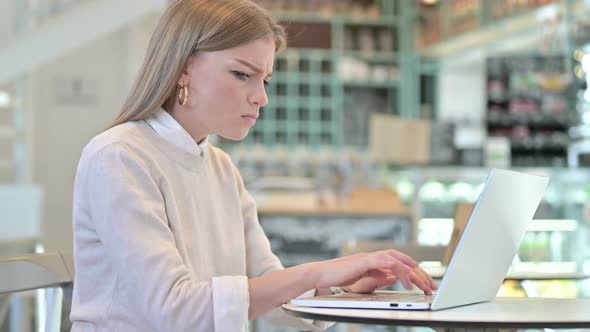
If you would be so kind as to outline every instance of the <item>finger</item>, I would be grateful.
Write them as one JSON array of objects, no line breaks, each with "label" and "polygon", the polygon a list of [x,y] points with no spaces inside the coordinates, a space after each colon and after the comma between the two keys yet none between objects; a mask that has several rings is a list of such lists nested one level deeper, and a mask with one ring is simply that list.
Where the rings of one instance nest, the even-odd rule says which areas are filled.
[{"label": "finger", "polygon": [[370,270],[368,273],[369,276],[373,278],[380,279],[387,278],[390,274],[386,271],[388,270],[380,269],[373,269],[375,270]]},{"label": "finger", "polygon": [[416,261],[406,254],[399,251],[393,249],[389,249],[384,251],[383,252],[392,257],[411,267],[415,267],[419,265],[417,261]]},{"label": "finger", "polygon": [[383,268],[391,269],[398,266],[405,266],[409,269],[411,270],[412,266],[409,266],[393,256],[388,253],[388,251],[378,251],[380,252],[375,252],[370,255],[370,259],[375,259],[384,262]]},{"label": "finger", "polygon": [[420,289],[424,291],[424,294],[428,295],[432,295],[432,289],[429,276],[420,269],[416,268],[413,272],[414,272],[415,276],[420,279],[420,284],[416,284]]},{"label": "finger", "polygon": [[372,292],[376,290],[376,289],[380,289],[395,284],[398,280],[398,279],[395,275],[384,273],[377,273],[374,278],[371,279],[370,284],[370,290],[368,290],[368,292]]},{"label": "finger", "polygon": [[438,286],[433,278],[429,273],[428,275],[429,279],[431,283],[431,287],[433,290],[437,290],[438,288]]},{"label": "finger", "polygon": [[393,266],[401,264],[400,262],[391,256],[385,255],[372,254],[368,256],[362,257],[363,260],[366,264],[366,271],[377,269],[389,269]]},{"label": "finger", "polygon": [[410,279],[410,274],[413,270],[405,264],[393,257],[387,254],[384,255],[383,252],[377,252],[372,255],[367,258],[368,266],[372,266],[367,270],[376,269],[384,269],[389,271],[396,276],[402,283],[407,290],[412,289],[412,282]]},{"label": "finger", "polygon": [[386,279],[388,280],[393,278],[397,279],[397,277],[388,270],[384,269],[376,269],[378,270],[373,270],[368,273],[369,276],[373,278],[385,280]]},{"label": "finger", "polygon": [[369,273],[369,277],[360,281],[364,284],[364,292],[371,293],[377,289],[382,288],[395,282],[392,279],[392,275],[385,272],[381,270],[374,270]]},{"label": "finger", "polygon": [[427,295],[431,295],[432,294],[430,286],[428,281],[422,276],[418,273],[414,271],[413,271],[411,275],[411,279],[413,283]]},{"label": "finger", "polygon": [[399,280],[403,283],[402,284],[406,290],[411,290],[413,288],[412,283],[412,282],[408,276],[403,277],[399,277],[398,275]]},{"label": "finger", "polygon": [[419,269],[422,273],[428,282],[429,284],[431,289],[433,290],[437,289],[437,287],[436,283],[430,274],[428,274],[425,270],[420,267],[419,268]]},{"label": "finger", "polygon": [[431,290],[437,289],[436,283],[435,283],[433,279],[425,270],[420,267],[418,267],[414,269],[414,270],[421,275],[423,279],[427,282]]},{"label": "finger", "polygon": [[430,290],[432,290],[431,284],[431,280],[429,275],[422,269],[420,267],[416,267],[415,269],[414,267],[414,272],[418,274],[425,284],[429,289]]},{"label": "finger", "polygon": [[389,274],[388,274],[386,278],[382,279],[382,280],[376,288],[377,289],[393,285],[394,284],[398,281],[398,279],[395,275]]},{"label": "finger", "polygon": [[391,270],[392,274],[396,276],[397,279],[401,282],[405,289],[409,290],[413,288],[412,283],[410,276],[411,277],[412,270],[408,267],[402,263],[398,263],[398,264],[392,267]]}]

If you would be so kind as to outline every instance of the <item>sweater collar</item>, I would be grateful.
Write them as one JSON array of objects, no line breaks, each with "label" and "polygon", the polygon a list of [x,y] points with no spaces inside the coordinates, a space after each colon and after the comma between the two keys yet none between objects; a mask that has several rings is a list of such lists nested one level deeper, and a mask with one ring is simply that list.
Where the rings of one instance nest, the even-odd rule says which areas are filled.
[{"label": "sweater collar", "polygon": [[154,130],[158,135],[168,142],[174,145],[185,152],[200,157],[206,157],[208,152],[208,138],[205,138],[200,144],[196,143],[190,134],[166,111],[161,108],[152,116],[145,120]]}]

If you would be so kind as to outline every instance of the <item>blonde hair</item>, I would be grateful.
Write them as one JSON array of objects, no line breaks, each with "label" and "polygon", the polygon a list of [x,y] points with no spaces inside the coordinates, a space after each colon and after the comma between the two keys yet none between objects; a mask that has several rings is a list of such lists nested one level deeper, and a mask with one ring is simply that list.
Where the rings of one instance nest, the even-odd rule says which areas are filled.
[{"label": "blonde hair", "polygon": [[175,0],[170,5],[161,18],[151,38],[143,64],[118,117],[114,121],[110,127],[129,121],[144,119],[156,112],[161,107],[168,108],[176,101],[178,89],[177,83],[189,58],[200,52],[218,51],[235,47],[266,36],[272,37],[275,42],[275,48],[278,52],[286,47],[286,35],[284,29],[260,6],[249,0]]}]

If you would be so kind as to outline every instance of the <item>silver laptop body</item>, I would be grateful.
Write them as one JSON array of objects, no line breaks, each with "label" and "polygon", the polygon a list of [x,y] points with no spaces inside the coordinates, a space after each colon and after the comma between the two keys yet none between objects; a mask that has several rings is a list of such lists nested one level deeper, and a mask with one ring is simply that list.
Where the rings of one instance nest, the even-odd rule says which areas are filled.
[{"label": "silver laptop body", "polygon": [[549,177],[526,174],[507,170],[492,169],[482,190],[436,294],[428,297],[417,292],[389,291],[378,291],[373,294],[356,294],[352,293],[292,300],[291,303],[302,306],[344,308],[402,309],[411,310],[435,310],[481,302],[493,300],[500,287],[547,187]]}]

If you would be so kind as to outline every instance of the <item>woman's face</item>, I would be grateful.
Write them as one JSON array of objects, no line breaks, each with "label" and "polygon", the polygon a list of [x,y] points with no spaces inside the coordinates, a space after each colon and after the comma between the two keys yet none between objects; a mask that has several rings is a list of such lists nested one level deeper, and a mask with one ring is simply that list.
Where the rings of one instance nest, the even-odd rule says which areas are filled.
[{"label": "woman's face", "polygon": [[241,140],[247,135],[250,128],[255,124],[260,112],[260,108],[268,103],[268,97],[265,88],[272,75],[275,50],[275,44],[272,38],[266,37],[248,43],[238,47],[214,52],[204,52],[190,58],[186,68],[179,81],[179,86],[188,85],[188,103],[182,107],[176,102],[171,114],[198,143],[210,134],[216,134],[231,140]]}]

